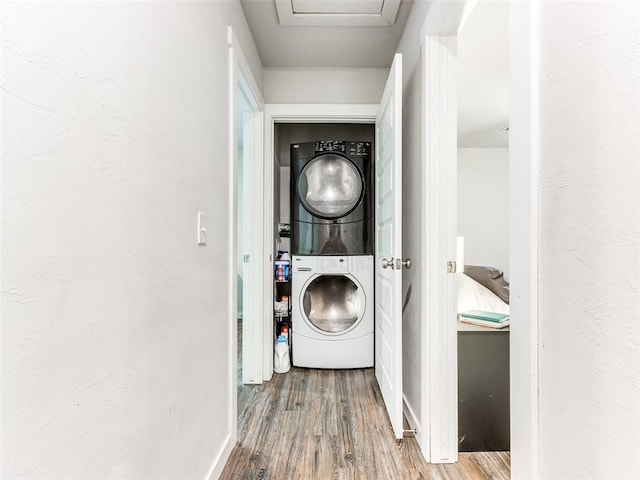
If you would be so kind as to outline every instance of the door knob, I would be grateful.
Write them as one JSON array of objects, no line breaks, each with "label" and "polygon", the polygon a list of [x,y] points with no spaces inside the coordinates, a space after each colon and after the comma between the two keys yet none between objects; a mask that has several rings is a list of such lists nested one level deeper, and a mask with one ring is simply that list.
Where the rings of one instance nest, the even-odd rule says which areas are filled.
[{"label": "door knob", "polygon": [[385,269],[389,267],[394,268],[394,259],[392,258],[388,260],[384,258],[382,260],[382,268]]},{"label": "door knob", "polygon": [[407,259],[403,261],[400,259],[396,259],[396,263],[395,267],[397,270],[401,270],[403,266],[407,269],[410,269],[412,264],[411,260],[409,259]]}]

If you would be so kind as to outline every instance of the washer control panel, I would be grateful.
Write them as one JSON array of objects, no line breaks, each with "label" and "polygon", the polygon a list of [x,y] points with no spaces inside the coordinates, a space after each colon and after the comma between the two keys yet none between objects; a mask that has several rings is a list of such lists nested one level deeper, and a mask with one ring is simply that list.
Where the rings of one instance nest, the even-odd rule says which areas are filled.
[{"label": "washer control panel", "polygon": [[353,256],[349,257],[350,263],[350,273],[360,274],[362,273],[373,274],[373,256],[369,255],[364,256]]},{"label": "washer control panel", "polygon": [[293,270],[295,276],[295,272],[322,273],[348,273],[349,269],[349,264],[348,257],[344,256],[293,256]]},{"label": "washer control panel", "polygon": [[346,257],[336,257],[332,256],[330,257],[319,257],[317,264],[317,271],[324,273],[348,273],[349,265]]},{"label": "washer control panel", "polygon": [[373,265],[374,261],[372,255],[357,255],[352,256],[292,256],[294,276],[296,272],[308,272],[308,274],[317,273],[344,274],[349,273],[360,274],[364,273],[373,274]]}]

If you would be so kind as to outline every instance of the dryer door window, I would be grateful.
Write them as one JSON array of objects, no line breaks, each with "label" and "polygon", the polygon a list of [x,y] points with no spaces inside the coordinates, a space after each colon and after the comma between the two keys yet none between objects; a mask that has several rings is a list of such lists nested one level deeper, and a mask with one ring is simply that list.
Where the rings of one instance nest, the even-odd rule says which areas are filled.
[{"label": "dryer door window", "polygon": [[363,180],[356,166],[351,162],[343,157],[333,154],[325,154],[317,157],[308,163],[301,171],[297,184],[299,198],[304,207],[312,214],[321,218],[332,219],[340,218],[348,214],[357,207],[363,192]]},{"label": "dryer door window", "polygon": [[365,298],[361,288],[349,277],[342,275],[320,275],[311,281],[303,292],[302,306],[305,317],[310,322],[311,326],[323,332],[334,334],[345,333],[355,327],[364,314],[365,306]]}]

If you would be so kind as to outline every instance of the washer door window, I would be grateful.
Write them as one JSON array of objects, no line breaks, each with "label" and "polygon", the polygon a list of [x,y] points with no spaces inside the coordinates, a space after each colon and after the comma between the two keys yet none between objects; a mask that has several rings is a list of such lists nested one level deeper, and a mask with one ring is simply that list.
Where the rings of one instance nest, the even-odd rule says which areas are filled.
[{"label": "washer door window", "polygon": [[363,180],[356,166],[351,162],[343,157],[333,154],[323,154],[310,161],[301,171],[297,184],[299,198],[304,207],[315,216],[327,219],[335,219],[343,217],[355,209],[359,202],[363,191]]},{"label": "washer door window", "polygon": [[349,277],[342,275],[320,275],[310,280],[302,294],[302,309],[305,316],[311,326],[322,333],[337,335],[345,333],[353,329],[364,315],[365,307],[365,297],[362,289]]}]

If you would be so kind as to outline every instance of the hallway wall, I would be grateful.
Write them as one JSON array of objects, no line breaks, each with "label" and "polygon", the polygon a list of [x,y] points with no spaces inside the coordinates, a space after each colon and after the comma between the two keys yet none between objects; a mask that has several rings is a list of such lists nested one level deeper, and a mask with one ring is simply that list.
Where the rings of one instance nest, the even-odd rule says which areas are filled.
[{"label": "hallway wall", "polygon": [[264,98],[266,103],[303,104],[379,104],[388,73],[388,69],[382,68],[328,68],[269,68],[263,70],[264,86]]},{"label": "hallway wall", "polygon": [[[521,209],[517,202],[512,203],[512,238],[515,246],[523,244],[519,226],[528,234],[530,226],[519,223],[521,218],[534,224],[532,265],[521,259],[528,253],[513,248],[511,259],[512,292],[511,329],[512,376],[520,387],[512,399],[512,444],[521,447],[511,455],[513,478],[640,479],[640,225],[640,46],[637,27],[640,23],[639,2],[582,2],[542,2],[512,6],[511,57],[521,90],[510,97],[520,106],[530,102],[532,145],[527,144],[528,117],[515,110],[510,131],[512,195],[528,202],[527,188],[533,188],[533,218],[513,214]],[[524,265],[537,279],[537,293],[520,289]],[[531,164],[534,178],[522,178]],[[531,80],[531,96],[522,95],[528,87]],[[535,303],[532,309],[527,304],[527,295]],[[519,73],[532,69],[524,80]],[[526,399],[520,392],[532,388]],[[518,194],[517,187],[524,187],[525,195]]]},{"label": "hallway wall", "polygon": [[[232,397],[229,363],[231,359],[229,298],[227,246],[229,219],[228,24],[232,25],[260,85],[261,65],[238,1],[203,2],[98,2],[2,3],[2,125],[1,232],[2,478],[54,479],[127,478],[205,479],[231,440]],[[206,248],[196,245],[196,211],[209,213],[210,238]]]},{"label": "hallway wall", "polygon": [[540,476],[544,478],[640,478],[640,95],[640,2],[541,2],[539,13],[539,109],[539,353]]}]

